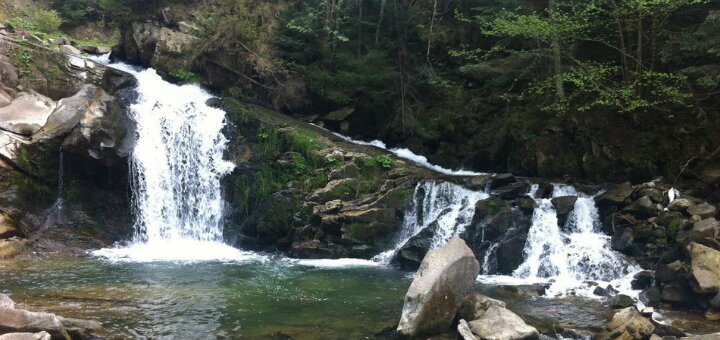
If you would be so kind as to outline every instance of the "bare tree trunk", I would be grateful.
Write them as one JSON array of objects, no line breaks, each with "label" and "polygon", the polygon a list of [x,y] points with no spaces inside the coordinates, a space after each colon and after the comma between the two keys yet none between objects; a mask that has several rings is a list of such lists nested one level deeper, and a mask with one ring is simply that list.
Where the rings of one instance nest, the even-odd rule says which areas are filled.
[{"label": "bare tree trunk", "polygon": [[381,3],[380,12],[375,34],[375,42],[376,48],[378,44],[379,46],[380,34],[383,20],[386,3],[387,0],[382,0]]},{"label": "bare tree trunk", "polygon": [[[553,57],[554,73],[556,92],[557,96],[555,101],[565,101],[566,96],[563,84],[562,75],[562,71],[561,48],[559,38],[554,32],[551,37],[551,44]],[[554,0],[549,0],[549,7],[550,11],[551,21],[553,21],[556,13],[556,4]]]},{"label": "bare tree trunk", "polygon": [[625,41],[624,36],[624,32],[620,16],[618,12],[619,10],[615,1],[613,0],[612,2],[614,10],[614,14],[617,27],[618,31],[618,35],[620,42],[620,49],[621,59],[623,78],[626,82],[628,79],[628,63],[626,53],[627,55],[627,50]]},{"label": "bare tree trunk", "polygon": [[636,69],[636,73],[639,74],[642,68],[642,63],[643,53],[642,55],[643,43],[642,39],[643,33],[643,24],[642,15],[638,10],[637,31],[637,48],[636,57],[637,61]]},{"label": "bare tree trunk", "polygon": [[433,5],[433,9],[432,13],[430,26],[429,31],[428,42],[427,46],[426,59],[427,63],[431,68],[432,66],[430,60],[430,55],[432,43],[432,38],[433,34],[434,24],[437,12],[437,0],[435,0]]},{"label": "bare tree trunk", "polygon": [[362,51],[363,43],[363,23],[362,25],[363,17],[363,0],[358,0],[359,9],[358,12],[358,52],[357,50],[358,55],[361,55]]}]

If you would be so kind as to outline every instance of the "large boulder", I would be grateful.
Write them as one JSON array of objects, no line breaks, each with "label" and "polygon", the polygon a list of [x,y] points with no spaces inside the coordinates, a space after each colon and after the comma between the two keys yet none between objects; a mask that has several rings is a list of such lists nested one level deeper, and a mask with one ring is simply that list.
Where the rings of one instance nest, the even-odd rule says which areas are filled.
[{"label": "large boulder", "polygon": [[719,236],[720,228],[720,223],[714,218],[709,218],[704,220],[694,223],[693,228],[689,230],[683,230],[677,234],[676,238],[679,243],[686,246],[693,242],[704,244],[710,246],[714,246],[716,242],[716,238]]},{"label": "large boulder", "polygon": [[659,211],[654,202],[647,196],[643,196],[624,208],[621,211],[630,213],[637,217],[642,218],[647,218],[656,216]]},{"label": "large boulder", "polygon": [[617,312],[607,326],[608,333],[607,337],[611,339],[647,339],[653,334],[655,327],[652,323],[638,312],[635,307],[628,307]]},{"label": "large boulder", "polygon": [[48,333],[43,331],[36,333],[9,333],[0,335],[0,340],[51,340],[51,335]]},{"label": "large boulder", "polygon": [[625,204],[625,201],[630,197],[633,192],[633,187],[629,182],[625,182],[608,190],[602,194],[596,197],[596,201],[598,205],[603,206],[614,206],[619,207]]},{"label": "large boulder", "polygon": [[17,134],[27,136],[31,135],[39,130],[47,121],[56,106],[55,102],[49,98],[35,92],[22,93],[21,95],[13,100],[11,104],[0,109],[0,129]]},{"label": "large boulder", "polygon": [[691,200],[684,198],[678,198],[669,203],[669,204],[667,208],[671,211],[682,212],[684,212],[691,207],[695,205]]},{"label": "large boulder", "polygon": [[12,258],[22,253],[26,250],[27,245],[27,241],[25,239],[21,239],[17,237],[12,238],[3,240],[0,240],[0,259],[5,259]]},{"label": "large boulder", "polygon": [[527,340],[539,338],[539,332],[535,328],[528,325],[519,316],[507,309],[496,305],[493,305],[488,308],[479,319],[469,322],[470,329],[474,335],[481,339],[492,340]]},{"label": "large boulder", "polygon": [[433,238],[439,226],[439,224],[435,221],[423,229],[416,235],[409,239],[398,251],[394,259],[400,266],[404,270],[417,270],[425,256],[431,247]]},{"label": "large boulder", "polygon": [[474,284],[480,269],[479,264],[474,255],[462,239],[455,237],[443,247],[429,251],[422,263],[406,295],[400,321],[397,330],[400,334],[411,337],[442,332],[450,327],[462,303],[463,299]]},{"label": "large boulder", "polygon": [[176,31],[163,27],[160,31],[159,39],[153,56],[150,64],[157,69],[169,72],[179,70],[185,70],[189,68],[194,57],[197,48],[201,41],[198,37],[189,34]]},{"label": "large boulder", "polygon": [[0,329],[12,332],[33,332],[46,331],[55,334],[65,334],[65,331],[61,322],[55,314],[40,312],[34,312],[18,309],[0,308]]},{"label": "large boulder", "polygon": [[462,303],[460,311],[460,316],[465,319],[470,320],[477,320],[492,306],[496,306],[504,308],[506,307],[505,302],[491,298],[476,292],[467,295]]},{"label": "large boulder", "polygon": [[551,200],[552,203],[555,208],[558,220],[558,224],[560,228],[564,228],[568,218],[570,214],[573,210],[576,202],[578,198],[577,196],[563,196],[561,197],[556,197]]},{"label": "large boulder", "polygon": [[15,220],[10,216],[4,212],[0,212],[0,239],[4,239],[9,238],[16,236],[21,236],[21,230]]},{"label": "large boulder", "polygon": [[716,207],[707,203],[703,203],[693,206],[692,206],[687,209],[687,213],[691,215],[695,215],[699,216],[704,219],[715,217],[717,212]]},{"label": "large boulder", "polygon": [[720,291],[720,251],[713,249],[697,243],[692,243],[688,246],[692,262],[691,266],[692,270],[692,275],[698,283],[696,289],[698,293],[716,293]]},{"label": "large boulder", "polygon": [[530,190],[530,184],[523,182],[515,182],[492,190],[492,193],[505,200],[510,200],[518,198],[527,194]]}]

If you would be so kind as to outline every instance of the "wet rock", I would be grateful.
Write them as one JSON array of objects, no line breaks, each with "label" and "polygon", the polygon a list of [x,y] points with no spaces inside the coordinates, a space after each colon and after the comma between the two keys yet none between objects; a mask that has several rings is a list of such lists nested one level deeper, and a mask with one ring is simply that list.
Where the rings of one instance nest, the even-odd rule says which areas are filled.
[{"label": "wet rock", "polygon": [[656,307],[660,304],[661,300],[661,294],[659,288],[655,286],[652,286],[640,293],[638,297],[640,301],[649,306]]},{"label": "wet rock", "polygon": [[651,187],[647,187],[649,188],[643,188],[638,191],[638,193],[640,197],[645,196],[649,197],[654,203],[661,203],[665,200],[664,199],[663,191],[657,188]]},{"label": "wet rock", "polygon": [[458,323],[457,331],[459,333],[463,340],[481,340],[473,334],[468,323],[463,319],[461,319]]},{"label": "wet rock", "polygon": [[654,202],[647,196],[643,196],[626,207],[621,211],[630,213],[639,218],[647,218],[651,217],[656,216],[659,211]]},{"label": "wet rock", "polygon": [[654,308],[652,307],[645,307],[640,310],[640,314],[646,317],[651,317],[654,312]]},{"label": "wet rock", "polygon": [[527,196],[525,197],[519,198],[516,202],[517,207],[518,207],[523,214],[531,216],[533,213],[536,207],[536,203],[534,199]]},{"label": "wet rock", "polygon": [[716,238],[718,237],[720,229],[720,223],[714,218],[710,218],[694,223],[692,229],[679,232],[676,237],[677,242],[687,247],[691,242],[700,243],[712,247],[716,246]]},{"label": "wet rock", "polygon": [[0,335],[0,340],[50,340],[52,336],[48,333],[43,331],[36,333],[11,333]]},{"label": "wet rock", "polygon": [[469,322],[470,328],[473,334],[482,339],[506,340],[539,339],[539,332],[533,327],[526,324],[524,320],[514,313],[505,308],[497,306],[490,306],[480,319]]},{"label": "wet rock", "polygon": [[468,320],[477,320],[492,306],[496,306],[505,308],[506,306],[505,302],[499,300],[493,299],[479,293],[474,292],[474,293],[469,294],[465,297],[460,310],[460,316]]},{"label": "wet rock", "polygon": [[493,190],[494,189],[511,184],[517,182],[517,181],[513,174],[509,173],[506,173],[502,174],[497,174],[493,176],[489,183],[489,189]]},{"label": "wet rock", "polygon": [[684,198],[677,198],[671,202],[668,206],[667,208],[671,211],[682,212],[686,212],[688,208],[695,205],[691,200]]},{"label": "wet rock", "polygon": [[571,212],[573,211],[575,204],[578,198],[577,196],[565,196],[561,197],[557,197],[550,200],[555,208],[558,220],[558,224],[562,230],[563,229]]},{"label": "wet rock", "polygon": [[398,263],[403,270],[417,270],[419,267],[423,259],[431,247],[433,238],[439,226],[438,222],[434,222],[424,228],[416,235],[411,238],[400,248],[395,256],[394,261]]},{"label": "wet rock", "polygon": [[715,217],[717,213],[717,209],[712,205],[706,203],[702,203],[694,206],[689,207],[687,210],[688,214],[700,216],[703,219],[712,218],[710,217]]},{"label": "wet rock", "polygon": [[630,307],[635,305],[635,301],[629,296],[622,294],[618,294],[610,300],[610,306],[613,308],[617,309]]},{"label": "wet rock", "polygon": [[500,187],[493,190],[492,193],[505,200],[510,200],[518,198],[527,194],[530,189],[530,184],[522,182],[517,182]]},{"label": "wet rock", "polygon": [[684,264],[681,261],[677,260],[668,264],[660,265],[655,272],[655,281],[660,283],[676,281],[682,281],[686,279],[686,269]]},{"label": "wet rock", "polygon": [[10,216],[4,212],[0,212],[0,239],[4,239],[13,237],[17,236],[21,236],[22,232],[15,220]]},{"label": "wet rock", "polygon": [[17,134],[27,136],[31,135],[41,129],[46,123],[56,106],[55,102],[49,98],[35,92],[22,93],[21,95],[13,100],[11,104],[0,109],[0,129]]},{"label": "wet rock", "polygon": [[720,293],[718,293],[709,301],[710,305],[715,308],[720,308]]},{"label": "wet rock", "polygon": [[611,249],[619,251],[624,252],[628,250],[633,245],[634,237],[631,229],[621,229],[616,232],[611,239]]},{"label": "wet rock", "polygon": [[81,45],[80,48],[82,51],[90,54],[94,54],[98,55],[110,53],[111,49],[107,47],[103,46],[85,45]]},{"label": "wet rock", "polygon": [[661,290],[661,300],[665,302],[676,304],[686,304],[691,297],[691,293],[689,289],[677,282],[671,282],[662,285]]},{"label": "wet rock", "polygon": [[714,334],[694,335],[687,337],[683,337],[679,339],[683,340],[715,340],[720,339],[720,333],[712,333]]},{"label": "wet rock", "polygon": [[631,288],[636,290],[640,290],[645,289],[651,286],[653,282],[654,274],[649,271],[642,271],[637,273],[633,276],[633,280],[631,282]]},{"label": "wet rock", "polygon": [[102,331],[103,329],[102,323],[96,321],[79,319],[69,318],[58,316],[58,318],[67,333],[71,335],[72,338],[77,339],[85,339],[90,335]]},{"label": "wet rock", "polygon": [[485,191],[488,185],[492,178],[488,175],[479,175],[477,176],[473,176],[465,178],[463,182],[464,186],[471,190],[478,191]]},{"label": "wet rock", "polygon": [[542,184],[538,184],[538,189],[536,193],[536,197],[539,198],[548,199],[546,198],[551,198],[554,191],[554,187],[552,184],[544,183],[540,183]]},{"label": "wet rock", "polygon": [[608,338],[619,339],[644,339],[648,338],[653,334],[655,327],[649,320],[645,318],[633,307],[628,307],[616,313],[610,322],[607,326],[608,334]]},{"label": "wet rock", "polygon": [[71,55],[81,55],[81,51],[71,45],[60,45],[59,48],[60,52],[63,53]]},{"label": "wet rock", "polygon": [[625,182],[608,190],[604,193],[596,197],[596,201],[599,206],[614,206],[619,207],[625,204],[625,201],[630,197],[633,192],[632,186],[629,182]]},{"label": "wet rock", "polygon": [[698,293],[716,293],[720,291],[720,251],[713,249],[697,243],[691,243],[689,246],[690,255],[692,263],[691,265],[692,275],[698,284],[696,289]]},{"label": "wet rock", "polygon": [[607,296],[607,291],[603,288],[599,286],[596,286],[593,291],[593,294],[597,296]]},{"label": "wet rock", "polygon": [[9,297],[7,295],[3,294],[0,293],[0,308],[3,308],[14,309],[15,305],[13,300]]},{"label": "wet rock", "polygon": [[425,257],[406,295],[400,321],[397,330],[402,335],[412,337],[441,332],[447,330],[450,326],[461,305],[462,300],[473,286],[480,269],[479,264],[471,250],[467,246],[464,241],[456,237],[452,239],[443,247],[429,251]]},{"label": "wet rock", "polygon": [[4,240],[0,240],[0,259],[5,259],[12,258],[24,252],[26,248],[26,240],[15,237],[8,239]]},{"label": "wet rock", "polygon": [[519,256],[524,248],[527,238],[529,225],[522,225],[511,229],[510,229],[499,243],[496,252],[497,268],[498,274],[509,274],[521,265],[523,261],[523,257]]},{"label": "wet rock", "polygon": [[14,309],[0,308],[0,329],[12,332],[33,332],[46,331],[55,334],[63,334],[64,332],[63,326],[61,322],[55,314],[39,312],[34,312],[18,309]]}]

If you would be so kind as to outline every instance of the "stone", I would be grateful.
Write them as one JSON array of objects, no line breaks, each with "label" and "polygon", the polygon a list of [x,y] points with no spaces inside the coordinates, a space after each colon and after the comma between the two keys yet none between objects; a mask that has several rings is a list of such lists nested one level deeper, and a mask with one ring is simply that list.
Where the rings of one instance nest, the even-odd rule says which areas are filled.
[{"label": "stone", "polygon": [[669,282],[671,283],[664,284],[661,288],[661,300],[665,302],[676,304],[686,304],[690,298],[690,291],[678,282]]},{"label": "stone", "polygon": [[633,276],[633,280],[631,282],[631,288],[635,290],[640,290],[645,289],[651,286],[653,282],[654,274],[649,271],[642,271],[637,273]]},{"label": "stone", "polygon": [[716,333],[700,335],[694,335],[687,337],[683,337],[679,339],[683,340],[716,340],[720,339],[720,332]]},{"label": "stone", "polygon": [[463,340],[481,340],[473,334],[468,323],[463,319],[459,319],[457,330]]},{"label": "stone", "polygon": [[497,306],[505,308],[506,306],[505,302],[490,298],[482,294],[474,292],[469,294],[465,297],[460,310],[460,317],[470,320],[477,320],[492,306]]},{"label": "stone", "polygon": [[707,203],[703,203],[696,205],[692,206],[687,209],[688,214],[700,216],[702,219],[713,218],[717,215],[717,210],[714,206]]},{"label": "stone", "polygon": [[21,231],[16,221],[10,216],[4,212],[0,212],[0,239],[4,239],[13,237],[17,236],[21,236]]},{"label": "stone", "polygon": [[349,199],[355,196],[357,192],[358,182],[357,178],[345,178],[343,179],[333,180],[327,183],[325,187],[318,189],[311,194],[310,200],[315,202],[322,203],[338,199]]},{"label": "stone", "polygon": [[17,309],[0,308],[0,329],[13,332],[33,332],[46,331],[52,333],[59,334],[64,332],[63,326],[61,322],[55,314],[40,312],[33,312]]},{"label": "stone", "polygon": [[678,243],[687,246],[691,243],[695,242],[707,245],[712,245],[719,234],[720,228],[720,223],[714,218],[709,218],[704,220],[694,223],[692,229],[679,232],[676,237]]},{"label": "stone", "polygon": [[633,245],[634,237],[631,229],[627,228],[628,229],[618,229],[611,239],[611,249],[619,251],[624,252],[630,248]]},{"label": "stone", "polygon": [[69,318],[58,316],[58,318],[62,324],[64,328],[73,338],[82,339],[87,338],[90,334],[97,333],[103,330],[102,323],[93,320],[89,320]]},{"label": "stone", "polygon": [[632,297],[629,296],[624,294],[619,294],[615,296],[610,300],[611,309],[612,308],[618,309],[630,307],[635,305],[635,302]]},{"label": "stone", "polygon": [[490,181],[489,185],[489,189],[494,189],[507,185],[517,182],[517,181],[513,174],[509,173],[505,173],[501,174],[498,174],[494,175]]},{"label": "stone", "polygon": [[43,331],[36,333],[9,333],[0,335],[0,340],[51,340],[51,335],[48,333]]},{"label": "stone", "polygon": [[655,307],[659,305],[661,301],[661,294],[659,288],[656,286],[652,286],[647,289],[643,291],[638,295],[638,299],[646,305]]},{"label": "stone", "polygon": [[716,308],[720,308],[720,293],[717,293],[709,302],[712,307]]},{"label": "stone", "polygon": [[168,71],[177,70],[184,70],[189,68],[193,59],[194,52],[202,42],[198,37],[185,33],[172,30],[168,28],[162,27],[159,33],[159,39],[156,46],[155,51],[150,63],[155,68]]},{"label": "stone", "polygon": [[62,37],[58,38],[53,38],[49,39],[49,43],[53,45],[70,45],[70,41],[66,38]]},{"label": "stone", "polygon": [[573,210],[576,202],[578,198],[577,196],[563,196],[561,197],[556,197],[551,200],[551,202],[555,208],[558,220],[558,224],[562,230],[565,227],[567,220],[570,214]]},{"label": "stone", "polygon": [[398,263],[403,270],[418,270],[423,259],[431,247],[433,238],[439,226],[439,224],[435,221],[423,229],[417,234],[409,239],[398,251],[395,256],[394,261]]},{"label": "stone", "polygon": [[526,340],[539,338],[539,332],[533,327],[526,324],[524,320],[514,313],[505,308],[497,306],[490,306],[480,319],[469,322],[470,328],[473,334],[482,339],[491,340]]},{"label": "stone", "polygon": [[608,332],[611,338],[630,339],[644,339],[648,338],[653,334],[655,327],[649,320],[644,317],[633,307],[628,307],[617,312],[607,326]]},{"label": "stone", "polygon": [[647,196],[643,196],[621,210],[632,214],[636,217],[641,218],[647,218],[651,217],[656,216],[659,211],[656,206],[651,199]]},{"label": "stone", "polygon": [[686,212],[688,208],[689,208],[695,205],[691,200],[684,198],[677,198],[670,203],[667,208],[671,211],[684,212]]},{"label": "stone", "polygon": [[625,182],[608,190],[602,194],[596,197],[596,201],[598,205],[603,206],[616,206],[618,207],[624,205],[626,200],[630,197],[633,192],[632,186],[629,182]]},{"label": "stone", "polygon": [[720,292],[720,251],[713,249],[697,243],[692,243],[689,245],[689,249],[691,260],[691,271],[692,275],[698,284],[697,288],[697,293],[715,293]]},{"label": "stone", "polygon": [[641,196],[647,196],[655,203],[662,203],[664,200],[664,196],[662,190],[653,187],[649,187],[647,188],[643,188],[638,191],[640,197]]},{"label": "stone", "polygon": [[201,28],[197,25],[194,23],[187,21],[182,21],[178,22],[178,28],[182,33],[191,34],[196,34],[200,32],[201,32]]},{"label": "stone", "polygon": [[397,330],[402,335],[412,337],[442,332],[448,329],[452,323],[468,291],[472,288],[479,273],[480,267],[474,255],[462,239],[455,237],[448,242],[445,246],[429,251],[425,257],[409,288],[405,298],[401,318]]},{"label": "stone", "polygon": [[51,99],[35,92],[22,93],[21,95],[13,100],[11,104],[0,109],[0,129],[20,135],[29,136],[38,131],[45,125],[48,119],[56,107],[56,103]]},{"label": "stone", "polygon": [[13,238],[2,240],[0,240],[0,259],[7,259],[12,258],[24,252],[26,248],[26,240],[14,237]]},{"label": "stone", "polygon": [[518,198],[527,194],[530,190],[530,186],[528,183],[520,182],[510,184],[494,189],[493,189],[492,193],[505,200],[510,200]]},{"label": "stone", "polygon": [[66,54],[78,56],[82,54],[82,52],[78,49],[71,45],[60,45],[59,48],[60,52]]},{"label": "stone", "polygon": [[654,308],[652,307],[643,307],[640,311],[641,315],[642,315],[646,317],[651,317],[654,312]]},{"label": "stone", "polygon": [[322,117],[322,120],[329,121],[334,121],[338,122],[346,120],[355,110],[355,108],[353,107],[344,107],[340,109],[339,110],[333,111]]},{"label": "stone", "polygon": [[0,85],[0,108],[10,105],[14,99],[14,98],[3,89],[2,88],[1,83]]},{"label": "stone", "polygon": [[13,300],[9,297],[7,295],[3,294],[0,293],[0,308],[14,309],[15,305]]},{"label": "stone", "polygon": [[68,57],[67,64],[70,68],[78,70],[84,70],[87,65],[86,61],[82,58],[77,56],[72,56],[72,55]]}]

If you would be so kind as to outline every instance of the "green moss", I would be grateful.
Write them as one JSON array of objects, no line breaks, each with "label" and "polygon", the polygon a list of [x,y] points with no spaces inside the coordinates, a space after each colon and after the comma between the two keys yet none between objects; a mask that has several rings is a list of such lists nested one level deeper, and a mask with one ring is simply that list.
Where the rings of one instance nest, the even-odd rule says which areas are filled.
[{"label": "green moss", "polygon": [[18,75],[21,77],[28,77],[32,75],[33,65],[35,58],[33,54],[30,50],[26,49],[14,49],[10,54],[13,64],[18,70]]}]

